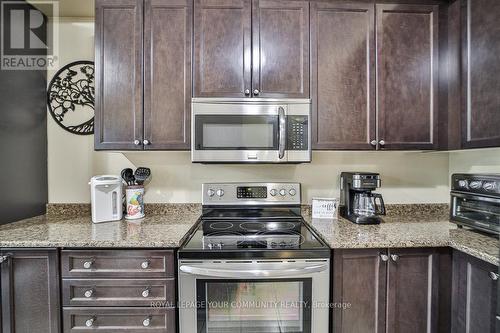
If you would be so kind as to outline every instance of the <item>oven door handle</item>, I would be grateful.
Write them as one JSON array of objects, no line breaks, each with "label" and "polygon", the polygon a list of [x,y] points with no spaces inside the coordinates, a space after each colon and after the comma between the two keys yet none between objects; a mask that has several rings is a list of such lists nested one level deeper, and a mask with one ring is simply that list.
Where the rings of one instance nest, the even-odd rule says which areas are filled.
[{"label": "oven door handle", "polygon": [[224,278],[245,278],[250,277],[263,278],[284,277],[294,275],[304,275],[314,273],[323,272],[329,268],[328,264],[321,264],[319,265],[312,265],[294,268],[272,269],[237,269],[233,270],[229,269],[223,269],[199,267],[190,265],[181,265],[179,269],[183,272],[188,274]]},{"label": "oven door handle", "polygon": [[284,158],[286,143],[286,119],[285,112],[284,108],[280,106],[278,109],[279,130],[279,159],[283,159]]}]

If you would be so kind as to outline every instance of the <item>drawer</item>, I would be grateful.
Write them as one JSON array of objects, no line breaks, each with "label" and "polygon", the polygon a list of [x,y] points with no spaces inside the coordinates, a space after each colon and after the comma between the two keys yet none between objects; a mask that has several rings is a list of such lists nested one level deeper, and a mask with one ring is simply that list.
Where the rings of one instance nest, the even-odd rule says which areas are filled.
[{"label": "drawer", "polygon": [[172,279],[64,279],[62,292],[63,306],[150,306],[153,304],[160,304],[165,307],[175,307],[175,281]]},{"label": "drawer", "polygon": [[125,278],[129,277],[148,278],[167,278],[174,277],[174,253],[170,250],[61,250],[62,278],[83,277],[91,278],[98,277],[111,277]]},{"label": "drawer", "polygon": [[88,308],[64,308],[63,309],[63,333],[82,333],[95,332],[118,333],[152,333],[156,332],[160,333],[175,333],[176,326],[175,321],[175,309],[171,308]]}]

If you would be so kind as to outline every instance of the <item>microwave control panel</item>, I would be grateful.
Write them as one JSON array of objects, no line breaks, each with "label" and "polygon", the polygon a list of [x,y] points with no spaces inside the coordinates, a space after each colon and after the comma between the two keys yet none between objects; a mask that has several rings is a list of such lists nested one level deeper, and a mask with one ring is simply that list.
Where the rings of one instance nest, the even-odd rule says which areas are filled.
[{"label": "microwave control panel", "polygon": [[308,116],[292,115],[293,116],[288,115],[287,118],[287,150],[308,150]]}]

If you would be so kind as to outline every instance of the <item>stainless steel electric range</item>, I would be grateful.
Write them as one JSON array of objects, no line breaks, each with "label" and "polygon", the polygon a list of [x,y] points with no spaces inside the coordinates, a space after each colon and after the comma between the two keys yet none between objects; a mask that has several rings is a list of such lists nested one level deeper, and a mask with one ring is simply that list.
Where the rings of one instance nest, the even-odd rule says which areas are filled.
[{"label": "stainless steel electric range", "polygon": [[198,224],[178,253],[180,333],[187,333],[258,333],[286,332],[291,333],[328,333],[330,262],[330,249],[301,218],[301,194],[300,183],[224,183],[224,184],[203,184],[203,212]]}]

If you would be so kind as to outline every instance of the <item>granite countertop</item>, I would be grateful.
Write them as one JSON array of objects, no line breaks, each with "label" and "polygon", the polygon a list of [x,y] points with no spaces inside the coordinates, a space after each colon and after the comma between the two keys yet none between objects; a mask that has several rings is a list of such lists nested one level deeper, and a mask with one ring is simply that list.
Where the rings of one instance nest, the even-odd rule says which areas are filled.
[{"label": "granite countertop", "polygon": [[378,225],[358,225],[340,217],[338,220],[324,219],[312,219],[309,215],[304,218],[332,249],[381,248],[433,247],[451,247],[495,265],[499,265],[499,239],[494,237],[466,229],[460,229],[441,214],[412,214],[401,216],[392,216],[384,218],[384,222]]},{"label": "granite countertop", "polygon": [[190,230],[197,221],[201,214],[200,205],[170,205],[160,210],[151,210],[144,218],[137,220],[125,220],[93,224],[89,214],[77,216],[74,208],[70,207],[59,214],[48,214],[0,226],[0,247],[82,247],[147,248],[156,247],[175,248],[180,246]]}]

